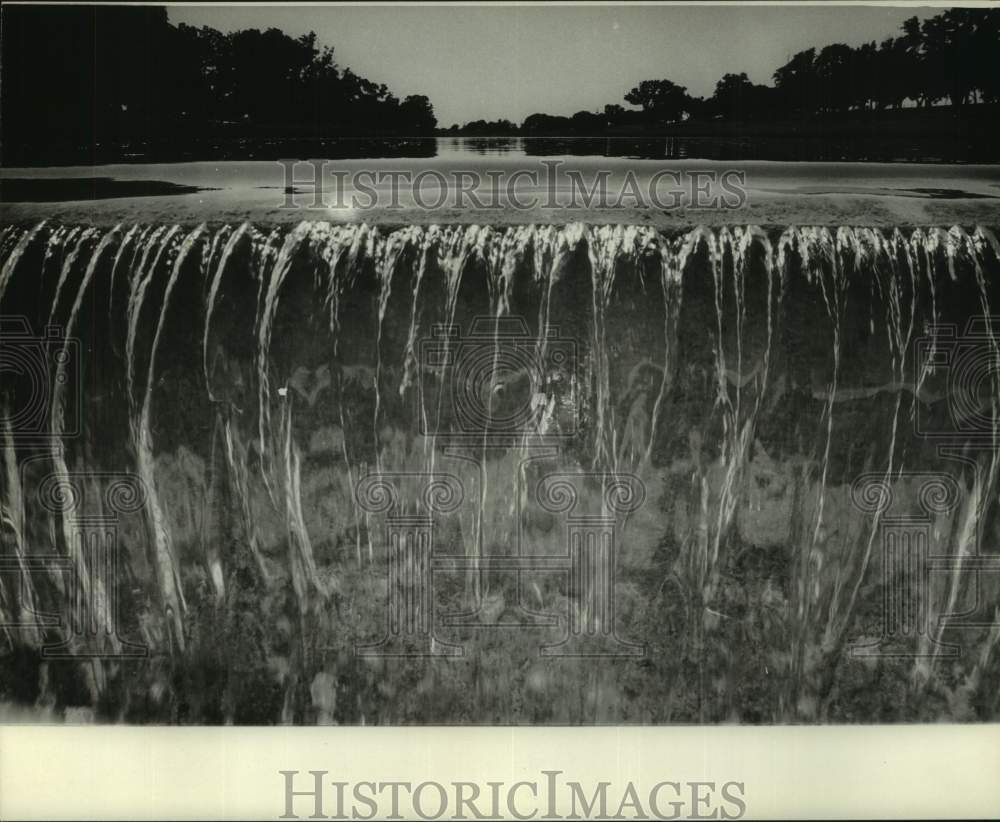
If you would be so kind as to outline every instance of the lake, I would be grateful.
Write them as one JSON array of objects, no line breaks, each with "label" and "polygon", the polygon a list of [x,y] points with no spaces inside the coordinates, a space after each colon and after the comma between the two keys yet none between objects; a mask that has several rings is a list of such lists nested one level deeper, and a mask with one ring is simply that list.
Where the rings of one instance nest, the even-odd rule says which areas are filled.
[{"label": "lake", "polygon": [[[22,221],[56,217],[112,223],[124,220],[158,219],[182,222],[249,218],[281,221],[311,219],[384,223],[480,222],[495,223],[636,222],[663,227],[700,224],[773,224],[803,223],[885,225],[993,222],[1000,190],[1000,166],[944,163],[777,161],[756,159],[720,160],[668,140],[644,141],[645,151],[636,154],[634,140],[539,140],[523,138],[438,138],[429,144],[425,141],[358,145],[358,141],[341,141],[327,154],[295,153],[290,145],[286,159],[328,157],[323,195],[318,209],[309,183],[315,173],[310,165],[297,166],[292,188],[294,208],[288,208],[286,168],[276,161],[259,159],[2,169],[0,219]],[[568,196],[591,188],[602,175],[611,194],[622,192],[632,181],[645,191],[655,181],[680,181],[690,191],[691,175],[715,175],[716,179],[728,173],[737,175],[744,199],[725,203],[697,202],[690,196],[653,202],[611,196],[602,202]],[[485,203],[500,185],[532,207],[476,207],[475,201],[436,197],[435,189],[459,187],[461,174],[474,181],[469,188]],[[374,196],[355,198],[361,187],[374,191]],[[344,180],[342,191],[334,191],[337,174]],[[399,184],[398,197],[391,197],[394,180]],[[365,151],[383,156],[358,157]]]}]

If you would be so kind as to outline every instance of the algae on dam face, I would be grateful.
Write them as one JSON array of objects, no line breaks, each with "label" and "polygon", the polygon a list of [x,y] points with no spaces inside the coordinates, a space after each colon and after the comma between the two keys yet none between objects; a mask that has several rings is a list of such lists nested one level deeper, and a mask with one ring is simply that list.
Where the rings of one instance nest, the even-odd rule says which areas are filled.
[{"label": "algae on dam face", "polygon": [[[304,222],[297,225],[11,225],[0,234],[3,506],[0,602],[4,652],[34,684],[18,700],[96,707],[102,716],[129,721],[415,723],[995,720],[1000,706],[981,684],[998,670],[997,504],[998,246],[989,229],[703,228],[673,235],[638,226],[372,226]],[[111,555],[103,554],[92,533],[111,536]],[[0,689],[11,695],[15,675],[0,672]]]}]

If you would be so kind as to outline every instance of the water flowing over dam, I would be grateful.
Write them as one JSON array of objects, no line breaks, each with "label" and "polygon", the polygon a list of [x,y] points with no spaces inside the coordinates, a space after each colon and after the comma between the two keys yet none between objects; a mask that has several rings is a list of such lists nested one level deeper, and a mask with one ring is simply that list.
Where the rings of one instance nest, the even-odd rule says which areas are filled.
[{"label": "water flowing over dam", "polygon": [[1000,664],[1000,517],[1000,246],[989,228],[705,227],[673,234],[639,226],[371,226],[363,224],[125,224],[99,228],[51,222],[10,225],[0,234],[0,423],[0,637],[17,663],[20,701],[91,708],[106,720],[252,723],[884,721],[994,716],[997,696],[980,686]]}]

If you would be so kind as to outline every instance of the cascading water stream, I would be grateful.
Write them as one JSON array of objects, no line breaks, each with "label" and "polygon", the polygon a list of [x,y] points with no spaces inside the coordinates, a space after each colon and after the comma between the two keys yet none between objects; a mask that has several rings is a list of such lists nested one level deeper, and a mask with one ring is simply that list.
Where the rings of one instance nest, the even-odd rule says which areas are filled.
[{"label": "cascading water stream", "polygon": [[[336,621],[356,612],[347,580],[380,573],[381,519],[359,506],[353,490],[368,471],[435,478],[454,471],[466,481],[465,507],[436,523],[461,557],[483,557],[513,539],[559,548],[560,533],[532,499],[536,473],[552,469],[603,476],[634,472],[647,486],[647,508],[619,527],[621,561],[630,573],[647,576],[662,552],[691,605],[688,630],[706,644],[733,618],[731,577],[748,554],[779,549],[790,569],[785,585],[781,653],[789,657],[783,712],[811,719],[831,685],[818,674],[855,634],[858,613],[870,607],[884,515],[845,507],[851,484],[861,474],[878,475],[887,488],[903,488],[907,473],[928,468],[956,477],[962,493],[960,513],[948,514],[950,549],[957,558],[989,553],[986,510],[997,503],[999,370],[976,383],[978,417],[955,421],[935,358],[997,304],[998,242],[987,229],[703,228],[671,235],[637,226],[371,226],[305,222],[289,227],[230,225],[7,226],[0,237],[0,315],[25,319],[37,339],[48,325],[62,328],[56,367],[45,378],[43,428],[35,440],[18,435],[16,411],[26,389],[22,374],[3,388],[3,548],[27,563],[41,532],[67,552],[79,524],[69,506],[33,525],[36,478],[21,469],[39,459],[64,485],[82,471],[129,470],[145,490],[144,529],[127,535],[124,570],[143,603],[144,636],[183,659],[196,643],[204,601],[226,610],[252,570],[265,599],[296,624],[304,644],[314,617]],[[64,604],[56,582],[14,588],[0,579],[4,615]],[[535,366],[522,375],[509,366],[505,320],[521,322]],[[452,366],[483,346],[481,393],[466,397]],[[959,610],[969,575],[956,564],[936,594],[950,611]],[[79,554],[77,573],[84,591],[105,603],[104,580]],[[921,431],[956,425],[953,460]],[[931,662],[916,664],[925,682],[934,672],[940,632],[919,639]],[[494,436],[520,400],[531,405],[519,428]],[[1000,359],[994,328],[987,319],[981,341],[987,362]],[[178,475],[179,456],[207,493],[194,499]],[[44,637],[27,629],[9,633],[11,641],[38,648]],[[406,493],[397,514],[420,515],[425,502]],[[568,339],[577,361],[559,366],[553,356]],[[195,510],[202,532],[191,533],[181,510]],[[436,339],[443,361],[427,361],[427,343]],[[485,602],[477,573],[465,593]],[[120,416],[102,397],[122,390]],[[99,663],[93,676],[98,693],[106,687]],[[942,321],[956,326],[958,337],[939,334]],[[961,451],[964,433],[980,445]],[[467,406],[481,400],[481,418]],[[498,597],[503,584],[485,582]],[[991,661],[982,650],[978,672]]]}]

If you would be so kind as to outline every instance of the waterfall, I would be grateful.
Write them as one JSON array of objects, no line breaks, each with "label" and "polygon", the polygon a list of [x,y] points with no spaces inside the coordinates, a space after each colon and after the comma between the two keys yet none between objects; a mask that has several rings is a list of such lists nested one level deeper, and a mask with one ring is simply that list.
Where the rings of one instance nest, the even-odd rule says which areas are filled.
[{"label": "waterfall", "polygon": [[[140,510],[122,525],[119,587],[131,589],[129,629],[156,653],[184,658],[199,641],[205,607],[229,608],[248,575],[259,580],[262,602],[283,614],[287,597],[303,644],[315,619],[334,632],[358,575],[382,573],[378,519],[359,507],[353,488],[368,473],[460,474],[467,486],[465,506],[446,523],[465,556],[484,556],[513,539],[498,523],[542,544],[552,538],[528,491],[542,466],[597,475],[636,474],[647,486],[647,504],[625,524],[620,562],[642,575],[665,550],[668,574],[685,593],[691,630],[707,643],[729,615],[733,569],[754,551],[779,550],[787,561],[782,653],[797,684],[783,692],[781,710],[808,720],[830,687],[823,674],[859,631],[858,612],[871,606],[886,509],[851,508],[851,486],[860,475],[877,477],[886,494],[915,506],[912,475],[932,471],[952,477],[962,496],[956,507],[932,516],[938,547],[952,558],[990,554],[990,535],[981,529],[997,499],[1000,361],[996,323],[1000,247],[989,228],[745,227],[666,233],[642,226],[377,226],[304,222],[289,227],[244,224],[75,226],[46,223],[7,226],[0,237],[0,316],[29,333],[3,339],[2,549],[26,564],[33,554],[68,553],[82,522],[106,503],[41,509],[35,501],[43,472],[67,486],[84,474],[100,495],[117,474],[136,475],[144,491]],[[25,586],[0,575],[0,616],[70,609],[67,590],[54,571]],[[107,580],[82,552],[74,555],[81,587],[111,620]],[[955,563],[931,592],[951,612],[959,612],[969,573]],[[926,681],[934,672],[944,629],[915,640],[925,653],[912,667]],[[71,638],[79,650],[122,650],[121,637],[106,623],[102,634]],[[9,642],[39,648],[45,630],[9,631]],[[470,590],[482,601],[497,584],[477,577]],[[101,692],[108,671],[95,662],[94,687]],[[423,503],[415,497],[403,513],[416,514]]]}]

